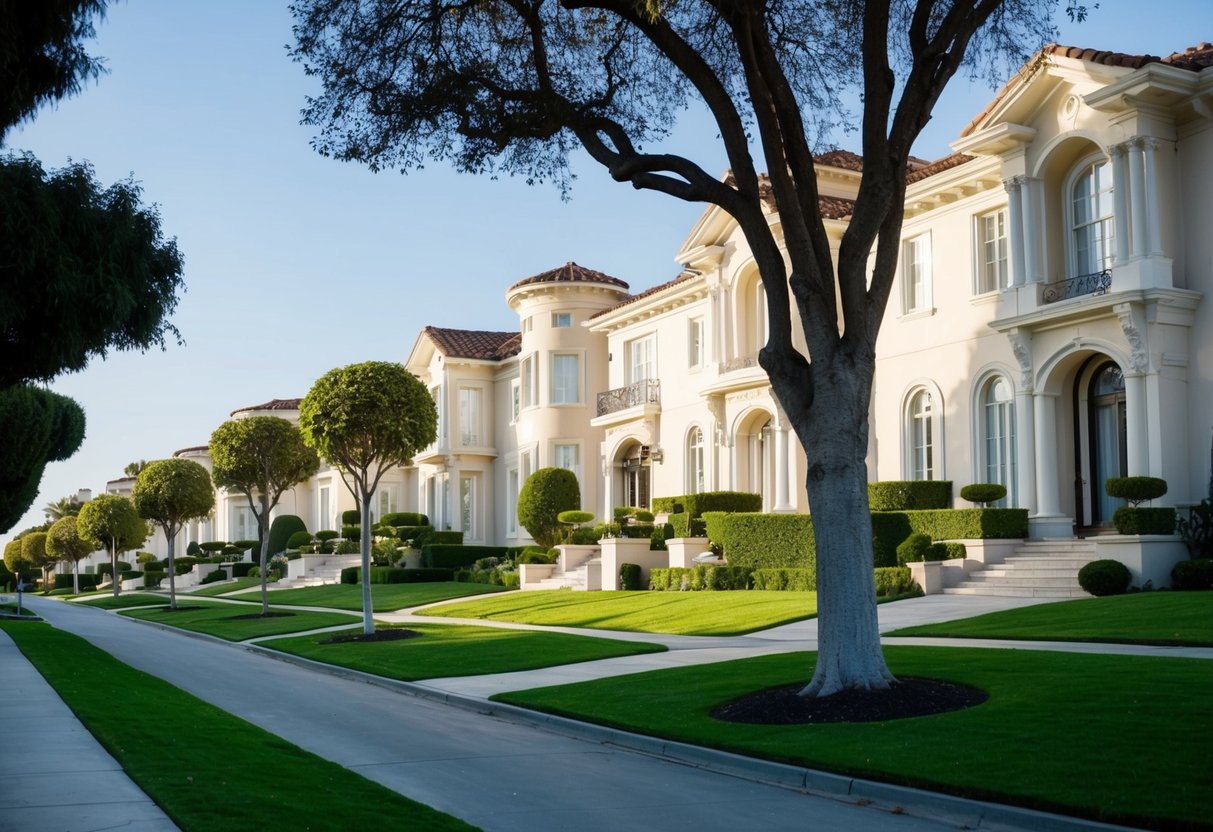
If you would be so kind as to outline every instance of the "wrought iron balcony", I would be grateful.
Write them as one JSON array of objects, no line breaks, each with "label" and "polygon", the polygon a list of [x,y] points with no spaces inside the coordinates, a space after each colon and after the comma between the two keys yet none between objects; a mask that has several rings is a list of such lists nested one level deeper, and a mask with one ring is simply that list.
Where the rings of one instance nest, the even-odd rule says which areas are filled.
[{"label": "wrought iron balcony", "polygon": [[623,387],[599,393],[597,397],[597,416],[603,416],[633,407],[645,404],[660,404],[660,381],[656,379],[646,379]]},{"label": "wrought iron balcony", "polygon": [[750,368],[758,366],[758,352],[748,354],[727,360],[720,363],[718,372],[722,374],[741,369]]},{"label": "wrought iron balcony", "polygon": [[1104,295],[1110,287],[1112,281],[1110,269],[1099,272],[1076,276],[1059,282],[1048,284],[1043,288],[1042,297],[1042,302],[1046,304],[1088,295]]}]

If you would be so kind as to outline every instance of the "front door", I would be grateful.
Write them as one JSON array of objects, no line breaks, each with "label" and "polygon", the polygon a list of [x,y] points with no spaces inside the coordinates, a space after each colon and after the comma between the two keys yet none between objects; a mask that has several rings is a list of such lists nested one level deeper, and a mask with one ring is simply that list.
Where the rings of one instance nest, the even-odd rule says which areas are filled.
[{"label": "front door", "polygon": [[1116,364],[1109,362],[1098,368],[1092,378],[1089,397],[1090,407],[1090,454],[1092,473],[1090,481],[1092,514],[1091,525],[1109,525],[1113,514],[1125,501],[1107,496],[1104,485],[1108,478],[1127,476],[1127,445],[1125,384],[1122,372]]}]

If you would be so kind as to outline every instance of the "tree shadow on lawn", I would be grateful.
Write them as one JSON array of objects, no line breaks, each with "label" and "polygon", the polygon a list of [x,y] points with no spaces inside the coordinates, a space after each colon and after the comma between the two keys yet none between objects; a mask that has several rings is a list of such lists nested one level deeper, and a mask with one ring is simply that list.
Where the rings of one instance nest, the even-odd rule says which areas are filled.
[{"label": "tree shadow on lawn", "polygon": [[768,724],[783,725],[813,723],[876,722],[933,715],[960,710],[981,704],[989,698],[987,692],[978,688],[952,682],[914,677],[901,677],[886,690],[845,690],[826,697],[805,698],[797,695],[804,686],[800,683],[761,690],[740,697],[715,708],[709,716],[720,721],[749,724]]}]

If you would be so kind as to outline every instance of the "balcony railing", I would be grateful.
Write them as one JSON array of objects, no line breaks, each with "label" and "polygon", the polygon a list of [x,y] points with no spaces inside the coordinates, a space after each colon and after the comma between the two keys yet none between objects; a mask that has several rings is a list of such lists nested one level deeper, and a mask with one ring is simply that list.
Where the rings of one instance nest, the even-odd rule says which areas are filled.
[{"label": "balcony railing", "polygon": [[1042,302],[1046,304],[1089,295],[1104,295],[1110,287],[1112,281],[1110,269],[1099,272],[1077,276],[1059,282],[1048,284],[1043,288],[1042,297]]},{"label": "balcony railing", "polygon": [[646,379],[623,387],[599,393],[597,397],[597,416],[603,416],[643,404],[660,404],[660,381],[656,379]]},{"label": "balcony railing", "polygon": [[722,374],[741,369],[750,368],[758,366],[758,352],[748,354],[727,360],[720,363],[718,371]]}]

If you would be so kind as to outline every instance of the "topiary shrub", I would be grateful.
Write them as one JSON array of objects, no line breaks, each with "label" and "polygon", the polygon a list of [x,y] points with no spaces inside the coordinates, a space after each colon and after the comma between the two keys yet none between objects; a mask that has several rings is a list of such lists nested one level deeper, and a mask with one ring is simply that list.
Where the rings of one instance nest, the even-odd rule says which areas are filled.
[{"label": "topiary shrub", "polygon": [[1169,535],[1174,533],[1176,525],[1176,513],[1173,507],[1151,507],[1143,508],[1123,506],[1116,509],[1113,516],[1113,523],[1119,534],[1132,535]]},{"label": "topiary shrub", "polygon": [[290,550],[302,550],[302,548],[311,544],[312,536],[308,531],[304,530],[295,532],[287,539],[286,548]]},{"label": "topiary shrub", "polygon": [[1167,484],[1164,479],[1144,476],[1120,477],[1108,478],[1105,482],[1105,491],[1108,496],[1124,499],[1134,507],[1143,502],[1161,497],[1167,493]]},{"label": "topiary shrub", "polygon": [[569,542],[575,545],[594,545],[602,538],[604,525],[600,524],[593,527],[582,527],[574,530],[570,537]]},{"label": "topiary shrub", "polygon": [[674,530],[673,525],[667,522],[659,526],[654,526],[650,536],[650,551],[666,551],[668,547],[666,541],[674,537]]},{"label": "topiary shrub", "polygon": [[427,524],[423,525],[408,525],[396,526],[397,537],[402,541],[407,543],[411,542],[413,548],[419,548],[427,542],[434,531],[432,526]]},{"label": "topiary shrub", "polygon": [[669,514],[686,512],[685,506],[680,497],[654,497],[651,501],[652,510],[657,513],[665,513]]},{"label": "topiary shrub", "polygon": [[250,570],[256,567],[256,565],[250,562],[239,562],[231,564],[231,573],[234,578],[248,577]]},{"label": "topiary shrub", "polygon": [[314,534],[314,538],[322,543],[326,543],[334,540],[340,537],[340,533],[334,530],[319,530]]},{"label": "topiary shrub", "polygon": [[166,576],[166,572],[154,571],[145,571],[143,574],[143,584],[144,588],[154,589],[159,587],[161,582]]},{"label": "topiary shrub", "polygon": [[[113,566],[111,563],[102,563],[97,566],[96,574],[104,576],[112,574]],[[117,565],[119,573],[132,571],[133,567],[128,561],[118,561]]]},{"label": "topiary shrub", "polygon": [[613,508],[613,516],[616,522],[620,523],[633,516],[639,509],[635,507],[623,506],[618,506]]},{"label": "topiary shrub", "polygon": [[[139,564],[147,564],[157,560],[156,556],[150,552],[142,551],[136,553],[136,562]],[[201,552],[196,553],[190,553],[187,548],[187,557],[192,557],[196,561],[203,556]]]},{"label": "topiary shrub", "polygon": [[877,597],[894,597],[921,591],[913,580],[908,567],[887,567],[874,569],[874,575]]},{"label": "topiary shrub", "polygon": [[539,469],[528,477],[519,495],[517,507],[517,520],[538,544],[550,547],[564,541],[567,532],[558,519],[561,512],[580,509],[580,491],[576,475],[564,468],[547,467]]},{"label": "topiary shrub", "polygon": [[[456,577],[453,569],[410,569],[391,567],[372,567],[370,573],[370,584],[391,584],[414,583],[441,582],[453,581]],[[342,569],[340,575],[340,583],[345,584],[360,584],[361,567],[356,566]]]},{"label": "topiary shrub", "polygon": [[[268,555],[272,556],[285,551],[289,548],[298,549],[297,545],[293,546],[289,543],[292,537],[300,533],[307,533],[306,523],[299,517],[292,514],[283,514],[273,519],[268,533]],[[310,535],[309,540],[304,542],[310,542]]]},{"label": "topiary shrub", "polygon": [[260,548],[260,541],[255,539],[251,540],[240,540],[234,541],[233,545],[239,549],[244,551],[253,550],[259,554]]},{"label": "topiary shrub", "polygon": [[342,512],[341,519],[342,526],[354,525],[359,527],[361,523],[361,515],[359,509],[353,509]]},{"label": "topiary shrub", "polygon": [[1118,561],[1107,559],[1093,561],[1083,566],[1078,572],[1078,581],[1083,590],[1092,595],[1097,597],[1124,594],[1132,577],[1127,567]]},{"label": "topiary shrub", "polygon": [[944,509],[951,508],[952,481],[923,480],[921,481],[887,481],[868,483],[870,511],[902,511]]},{"label": "topiary shrub", "polygon": [[361,526],[347,524],[342,526],[341,533],[341,537],[347,541],[358,541],[361,537]]},{"label": "topiary shrub", "polygon": [[555,564],[558,556],[549,552],[541,551],[525,550],[518,554],[516,560],[517,564]]},{"label": "topiary shrub", "polygon": [[507,548],[495,546],[467,546],[456,544],[430,543],[422,547],[422,564],[428,568],[442,568],[455,569],[473,566],[477,560],[488,557],[495,557],[503,559],[507,556]]},{"label": "topiary shrub", "polygon": [[212,554],[222,553],[228,544],[222,541],[210,541],[201,543],[199,548],[204,552]]},{"label": "topiary shrub", "polygon": [[210,573],[203,578],[200,583],[203,584],[209,584],[227,580],[227,574],[225,570],[219,569]]},{"label": "topiary shrub", "polygon": [[932,541],[929,535],[921,533],[913,533],[898,545],[896,550],[898,566],[905,567],[907,563],[925,561],[931,559],[931,551]]},{"label": "topiary shrub", "polygon": [[381,524],[394,527],[409,526],[426,526],[430,525],[428,517],[424,514],[413,512],[392,512],[384,514],[380,521]]},{"label": "topiary shrub", "polygon": [[641,584],[642,572],[641,568],[638,564],[628,563],[624,563],[620,565],[619,585],[621,590],[630,591],[637,591],[642,588]]},{"label": "topiary shrub", "polygon": [[1213,589],[1213,558],[1199,558],[1178,562],[1173,568],[1171,575],[1173,589],[1185,591],[1200,591]]},{"label": "topiary shrub", "polygon": [[558,522],[567,525],[571,525],[577,528],[588,523],[592,523],[595,518],[594,513],[578,510],[561,511],[557,516]]},{"label": "topiary shrub", "polygon": [[334,553],[338,555],[360,554],[360,545],[359,541],[346,539],[339,542],[334,549]]},{"label": "topiary shrub", "polygon": [[640,523],[653,523],[655,519],[655,516],[653,512],[645,509],[637,509],[632,515],[633,521]]},{"label": "topiary shrub", "polygon": [[1005,498],[1007,494],[1006,486],[996,483],[974,483],[962,487],[960,491],[960,497],[965,500],[985,507],[992,503],[999,501]]},{"label": "topiary shrub", "polygon": [[205,552],[197,541],[191,541],[186,548],[186,554],[195,557],[203,557]]},{"label": "topiary shrub", "polygon": [[223,556],[232,556],[239,557],[243,555],[245,550],[244,550],[238,546],[230,544],[225,544],[225,545],[221,552]]},{"label": "topiary shrub", "polygon": [[937,561],[941,560],[960,559],[967,557],[967,550],[964,544],[953,542],[936,542],[931,544],[927,559]]}]

